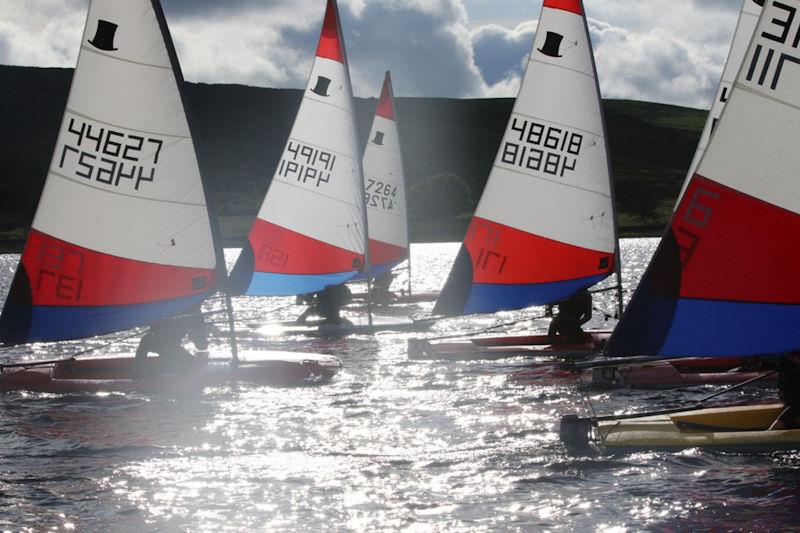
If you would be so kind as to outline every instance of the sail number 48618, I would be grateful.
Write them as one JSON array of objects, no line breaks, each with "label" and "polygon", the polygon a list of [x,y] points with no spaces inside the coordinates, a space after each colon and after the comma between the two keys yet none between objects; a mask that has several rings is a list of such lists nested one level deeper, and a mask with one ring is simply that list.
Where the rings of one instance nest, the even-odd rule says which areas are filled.
[{"label": "sail number 48618", "polygon": [[504,164],[563,178],[566,172],[575,170],[583,142],[583,135],[563,127],[549,126],[537,122],[514,117],[511,122],[509,135],[514,139],[506,141],[502,149],[500,160]]}]

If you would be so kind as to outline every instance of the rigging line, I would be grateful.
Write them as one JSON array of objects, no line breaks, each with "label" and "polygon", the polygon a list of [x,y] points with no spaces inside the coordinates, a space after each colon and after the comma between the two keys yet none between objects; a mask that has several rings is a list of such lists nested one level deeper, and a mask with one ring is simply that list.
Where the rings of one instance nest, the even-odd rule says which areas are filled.
[{"label": "rigging line", "polygon": [[456,334],[425,339],[427,341],[432,341],[449,339],[470,336],[477,335],[505,327],[543,319],[548,317],[545,315],[542,316],[526,318],[517,321],[499,324],[473,332]]},{"label": "rigging line", "polygon": [[718,392],[704,398],[698,401],[697,404],[701,405],[710,400],[714,398],[738,389],[755,382],[766,378],[778,372],[779,370],[775,369],[760,375]]},{"label": "rigging line", "polygon": [[597,426],[597,422],[602,421],[619,421],[629,419],[633,419],[648,416],[663,415],[679,413],[699,410],[704,408],[704,403],[709,400],[763,379],[779,371],[773,370],[756,377],[745,381],[734,386],[713,394],[696,402],[694,405],[648,412],[642,412],[619,415],[613,415],[595,416],[591,417],[593,425]]},{"label": "rigging line", "polygon": [[[280,307],[268,310],[254,314],[246,316],[240,317],[234,317],[234,322],[241,324],[257,320],[271,314],[284,310],[291,308],[297,305],[296,303],[292,303]],[[227,313],[227,310],[224,310],[219,313]]]},{"label": "rigging line", "polygon": [[[577,379],[577,384],[576,389],[583,404],[589,416],[589,418],[593,426],[597,426],[596,422],[597,414],[588,392],[590,386],[584,382],[582,377],[580,374]],[[591,431],[589,437],[595,444],[598,444],[598,439],[595,435],[595,432]]]},{"label": "rigging line", "polygon": [[22,369],[40,366],[52,365],[71,360],[95,351],[112,346],[117,343],[137,337],[143,333],[140,327],[135,332],[127,336],[96,346],[88,348],[72,354],[66,357],[52,360],[42,361],[36,361],[21,363],[0,364],[0,370],[8,368],[22,368]]},{"label": "rigging line", "polygon": [[[591,294],[595,294],[614,291],[618,289],[620,287],[616,285],[615,286],[604,288],[587,291]],[[624,290],[623,290],[623,292],[628,292]]]}]

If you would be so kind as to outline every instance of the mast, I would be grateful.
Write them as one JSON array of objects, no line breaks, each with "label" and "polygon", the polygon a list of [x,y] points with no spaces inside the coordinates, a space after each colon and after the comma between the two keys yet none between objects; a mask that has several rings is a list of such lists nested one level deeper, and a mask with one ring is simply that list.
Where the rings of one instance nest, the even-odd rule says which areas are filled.
[{"label": "mast", "polygon": [[[607,122],[605,118],[605,111],[599,81],[597,74],[594,78],[599,101],[603,135],[606,140],[605,145],[607,169],[611,199],[611,207],[613,215],[613,233],[615,237],[615,268],[617,307],[617,320],[621,320],[624,312],[623,287],[623,283],[621,271],[621,265],[622,261],[620,243],[620,237],[616,204],[614,176],[611,160]],[[595,54],[594,56],[593,47],[590,37],[588,44],[590,51],[590,55],[593,71],[597,73]],[[584,15],[583,20],[586,34],[590,36],[587,19]],[[583,4],[583,0],[580,0],[581,10],[585,12]]]},{"label": "mast", "polygon": [[[369,229],[367,208],[364,196],[364,194],[359,194],[359,200],[362,216],[363,226],[364,260],[363,271],[368,272],[371,264],[370,256]],[[348,81],[348,85],[352,88],[352,83],[346,49],[337,0],[329,0],[333,7],[338,34],[340,38],[340,45],[343,58],[345,74]],[[371,279],[367,278],[367,305],[368,325],[373,326],[371,283]],[[358,163],[358,177],[360,185],[360,191],[364,191],[366,186],[363,169],[363,164]],[[354,133],[358,131],[358,127],[356,119],[355,106],[350,114]],[[362,161],[363,157],[358,157],[358,162]],[[351,93],[351,101],[354,99]]]},{"label": "mast", "polygon": [[408,263],[407,267],[408,277],[407,287],[409,296],[412,296],[412,255],[411,244],[412,246],[410,224],[408,213],[408,197],[405,186],[405,167],[403,159],[403,155],[402,142],[400,134],[400,122],[396,107],[391,72],[387,70],[385,76],[389,87],[391,91],[392,104],[395,110],[395,121],[398,135],[397,140],[399,148],[401,172],[404,180],[404,197],[403,199],[406,210],[406,231],[408,247]]},{"label": "mast", "polygon": [[193,112],[186,96],[186,84],[164,13],[161,5],[160,0],[151,0],[172,67],[191,137],[195,147],[195,155],[199,170],[202,187],[207,208],[209,221],[217,264],[217,274],[220,281],[219,287],[225,296],[229,330],[229,338],[233,363],[238,364],[238,346],[236,336],[232,302],[227,287],[227,269],[219,227],[218,212],[209,187],[206,154],[196,128]]}]

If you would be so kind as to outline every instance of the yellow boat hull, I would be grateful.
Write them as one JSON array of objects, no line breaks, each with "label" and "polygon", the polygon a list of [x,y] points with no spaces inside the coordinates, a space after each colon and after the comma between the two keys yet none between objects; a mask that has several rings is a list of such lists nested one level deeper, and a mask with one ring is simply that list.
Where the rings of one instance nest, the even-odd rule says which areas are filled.
[{"label": "yellow boat hull", "polygon": [[676,413],[615,420],[605,420],[598,422],[597,431],[604,447],[610,450],[625,449],[644,449],[648,450],[694,448],[763,450],[800,448],[800,429],[778,430],[767,430],[783,409],[783,404],[766,404],[762,405],[726,407],[687,411]]}]

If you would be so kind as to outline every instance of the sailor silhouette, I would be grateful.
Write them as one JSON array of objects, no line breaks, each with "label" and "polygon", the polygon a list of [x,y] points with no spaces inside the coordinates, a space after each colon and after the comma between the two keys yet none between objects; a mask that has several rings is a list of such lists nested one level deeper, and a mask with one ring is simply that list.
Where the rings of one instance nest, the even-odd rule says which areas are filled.
[{"label": "sailor silhouette", "polygon": [[555,32],[547,31],[545,43],[539,51],[548,56],[558,58],[563,57],[560,53],[560,47],[564,36]]},{"label": "sailor silhouette", "polygon": [[376,145],[382,146],[384,144],[383,140],[385,135],[384,132],[380,131],[376,131],[375,138],[371,141]]},{"label": "sailor silhouette", "polygon": [[118,25],[105,20],[99,19],[97,29],[94,38],[87,41],[96,48],[106,51],[116,51],[117,49],[114,45],[114,40]]},{"label": "sailor silhouette", "polygon": [[329,97],[328,91],[331,81],[329,78],[322,76],[318,76],[316,86],[312,90],[312,92],[320,96],[325,97]]}]

